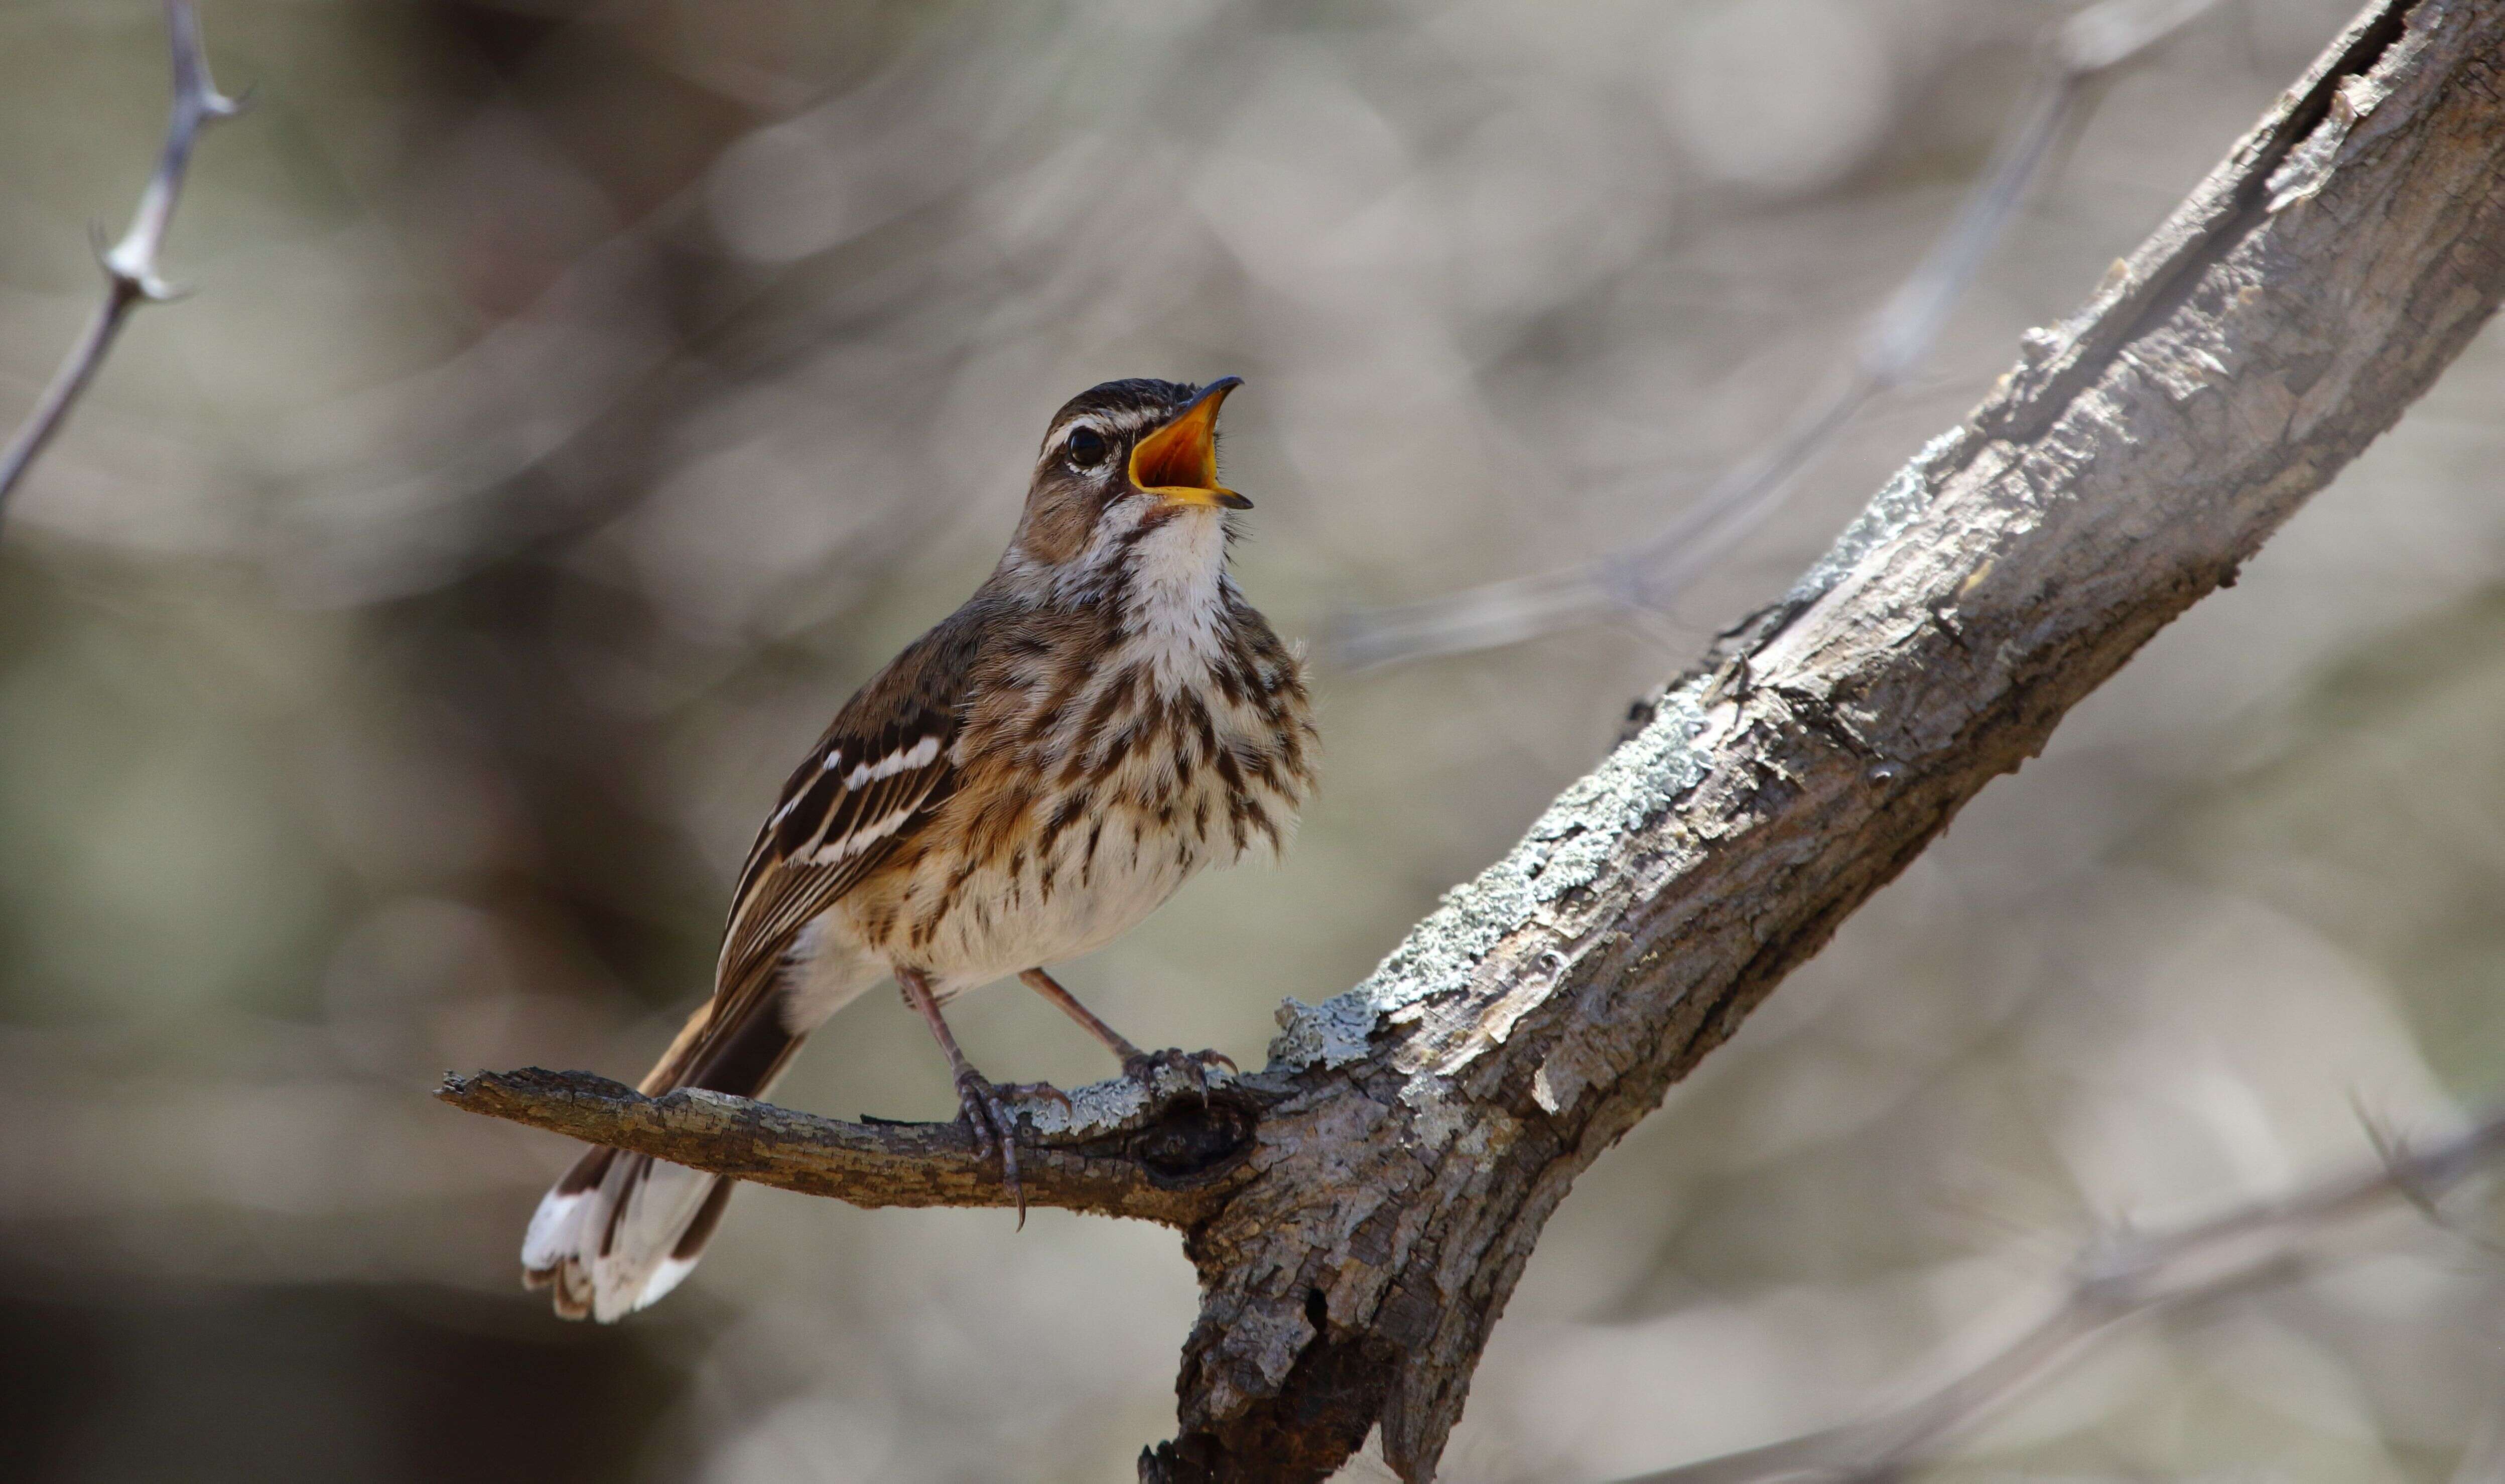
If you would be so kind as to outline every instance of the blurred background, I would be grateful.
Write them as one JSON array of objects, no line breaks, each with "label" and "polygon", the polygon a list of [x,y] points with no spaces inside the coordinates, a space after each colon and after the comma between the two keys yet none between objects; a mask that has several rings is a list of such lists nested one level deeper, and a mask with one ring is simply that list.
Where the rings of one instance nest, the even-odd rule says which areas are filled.
[{"label": "blurred background", "polygon": [[[706,983],[732,873],[782,775],[854,685],[980,581],[1005,542],[1045,417],[1101,378],[1247,376],[1228,411],[1228,481],[1254,496],[1237,570],[1285,633],[1320,640],[1336,612],[1580,561],[1650,533],[1817,389],[1979,169],[2062,10],[2039,0],[1684,0],[1680,3],[803,3],[799,0],[208,0],[203,16],[220,81],[259,105],[205,140],[165,265],[195,297],[142,315],[0,535],[0,1473],[17,1480],[1116,1480],[1172,1425],[1173,1372],[1195,1289],[1170,1232],[1052,1213],[877,1212],[749,1189],[688,1287],[619,1328],[562,1325],[515,1283],[520,1226],[567,1144],[433,1104],[441,1071],[531,1064],[637,1076]],[[1597,1481],[1845,1420],[1897,1395],[2045,1288],[2095,1231],[2190,1219],[2369,1157],[2371,1132],[2432,1135],[2505,1094],[2505,340],[2493,333],[2224,592],[2159,638],[1580,1183],[1501,1323],[1444,1470],[1452,1481]],[[1609,745],[1628,702],[1792,579],[1896,465],[1978,400],[2025,329],[2071,311],[2342,25],[2345,0],[2240,0],[2114,77],[1964,300],[1920,381],[1863,414],[1781,513],[1669,616],[1384,673],[1319,672],[1326,784],[1284,867],[1210,877],[1068,980],[1132,1037],[1260,1059],[1278,1002],[1342,990]],[[2473,1190],[2443,1228],[2403,1206],[2314,1277],[2131,1329],[1933,1468],[1936,1479],[2496,1480],[2505,1345],[2505,1230]],[[0,423],[29,405],[95,297],[88,225],[124,220],[163,121],[162,22],[146,0],[0,2]],[[923,1028],[874,994],[815,1042],[779,1099],[843,1116],[948,1117],[954,1098]],[[1035,996],[997,990],[954,1016],[976,1063],[1006,1078],[1095,1079],[1103,1055]]]}]

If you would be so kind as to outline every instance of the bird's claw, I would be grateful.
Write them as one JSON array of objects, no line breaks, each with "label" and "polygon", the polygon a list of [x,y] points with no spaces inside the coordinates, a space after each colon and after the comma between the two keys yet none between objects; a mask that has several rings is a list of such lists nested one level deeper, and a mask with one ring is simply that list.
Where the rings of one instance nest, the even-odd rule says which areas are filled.
[{"label": "bird's claw", "polygon": [[1027,1212],[1016,1152],[1015,1125],[999,1088],[969,1067],[958,1076],[956,1083],[961,1105],[961,1119],[969,1126],[979,1155],[989,1158],[997,1151],[1003,1171],[1003,1180],[1015,1205],[1021,1229]]}]

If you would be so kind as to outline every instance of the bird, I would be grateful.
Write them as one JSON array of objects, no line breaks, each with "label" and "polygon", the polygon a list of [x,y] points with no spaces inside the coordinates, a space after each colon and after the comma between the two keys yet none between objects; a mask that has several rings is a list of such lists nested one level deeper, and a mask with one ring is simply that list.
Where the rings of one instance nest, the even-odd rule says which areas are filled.
[{"label": "bird", "polygon": [[[1171,1058],[1208,1067],[1218,1053],[1142,1052],[1061,987],[1048,966],[1092,952],[1137,926],[1203,867],[1283,851],[1315,783],[1318,741],[1302,650],[1284,644],[1228,572],[1234,514],[1252,503],[1217,481],[1217,414],[1239,376],[1197,385],[1144,378],[1105,382],[1074,397],[1049,420],[1012,539],[992,574],[967,602],[906,648],[850,698],[785,784],[737,878],[711,993],[639,1085],[647,1096],[686,1087],[761,1098],[810,1033],[880,980],[892,978],[947,1058],[964,1121],[1024,1213],[1008,1097],[1057,1092],[993,1084],[964,1055],[941,1010],[958,994],[1015,975],[1078,1023],[1139,1078]],[[558,1181],[534,1212],[521,1252],[526,1285],[548,1288],[558,1315],[611,1323],[656,1301],[688,1277],[721,1219],[734,1181],[613,1148],[591,1148]]]}]

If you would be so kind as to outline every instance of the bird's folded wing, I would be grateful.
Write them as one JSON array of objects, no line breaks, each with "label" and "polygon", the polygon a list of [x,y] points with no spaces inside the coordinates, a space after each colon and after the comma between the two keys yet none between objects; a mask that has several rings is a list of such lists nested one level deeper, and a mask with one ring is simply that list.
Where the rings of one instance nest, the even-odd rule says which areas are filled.
[{"label": "bird's folded wing", "polygon": [[949,749],[957,724],[952,712],[923,710],[889,722],[870,734],[833,730],[789,781],[775,811],[760,831],[740,881],[718,972],[718,996],[764,975],[802,926],[829,906],[927,820],[954,790]]},{"label": "bird's folded wing", "polygon": [[957,726],[953,709],[913,707],[866,732],[846,726],[859,706],[847,710],[787,784],[777,806],[760,830],[740,879],[717,972],[715,993],[648,1078],[653,1091],[675,1085],[761,1008],[759,1002],[778,988],[777,969],[800,930],[878,866],[903,840],[929,822],[955,788],[949,749]]}]

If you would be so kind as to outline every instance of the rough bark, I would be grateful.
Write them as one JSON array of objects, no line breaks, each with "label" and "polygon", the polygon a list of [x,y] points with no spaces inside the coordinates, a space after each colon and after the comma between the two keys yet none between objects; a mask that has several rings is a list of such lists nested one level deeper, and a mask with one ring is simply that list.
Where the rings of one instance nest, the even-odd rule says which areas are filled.
[{"label": "rough bark", "polygon": [[[1381,1426],[1386,1457],[1406,1479],[1431,1477],[1485,1341],[1548,1217],[1573,1181],[1992,780],[2039,751],[2060,718],[2169,620],[2214,588],[2435,379],[2505,296],[2505,0],[2420,0],[2372,6],[2073,319],[2025,337],[2021,362],[1979,409],[1903,469],[1790,595],[1739,629],[1700,668],[1641,707],[1635,733],[1554,804],[1511,854],[1455,893],[1360,986],[1318,1006],[1287,1006],[1269,1068],[1231,1085],[1229,1108],[1250,1133],[1189,1205],[1152,1209],[1117,1178],[1096,1195],[1057,1183],[1059,1203],[1180,1219],[1205,1293],[1182,1358],[1179,1435],[1142,1457],[1146,1481],[1320,1480]],[[734,1173],[753,1174],[763,1114],[721,1113],[724,1152],[694,1137],[660,1148],[649,1127],[512,1107],[483,1109]],[[855,1200],[996,1199],[974,1177],[892,1171],[826,1187]],[[964,1148],[925,1134],[935,1169]]]},{"label": "rough bark", "polygon": [[[965,1123],[852,1123],[702,1089],[679,1089],[656,1098],[592,1074],[528,1070],[447,1077],[436,1096],[455,1107],[804,1194],[840,1198],[861,1206],[1009,1206],[998,1159],[981,1154]],[[1246,1174],[1245,1159],[1264,1100],[1231,1081],[1160,1067],[1148,1086],[1121,1079],[1069,1093],[1070,1107],[1029,1098],[1016,1111],[1025,1203],[1152,1221],[1186,1229],[1211,1217]]]}]

